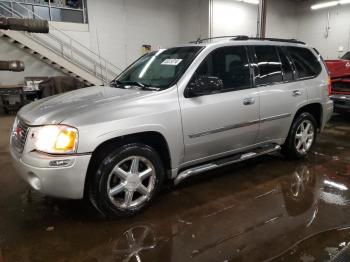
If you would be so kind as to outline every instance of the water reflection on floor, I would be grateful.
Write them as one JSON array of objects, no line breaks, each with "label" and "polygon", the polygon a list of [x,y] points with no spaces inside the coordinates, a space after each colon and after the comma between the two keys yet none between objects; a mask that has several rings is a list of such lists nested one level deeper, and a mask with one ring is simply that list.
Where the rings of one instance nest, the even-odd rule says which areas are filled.
[{"label": "water reflection on floor", "polygon": [[[7,261],[229,261],[257,261],[273,259],[277,261],[318,261],[327,260],[350,242],[350,232],[347,228],[350,224],[350,118],[337,116],[331,123],[324,134],[320,137],[312,155],[305,161],[289,161],[278,155],[265,156],[242,164],[225,168],[188,181],[176,189],[168,186],[157,201],[143,214],[131,219],[122,219],[114,221],[104,221],[81,201],[71,201],[55,200],[30,191],[17,177],[12,169],[6,147],[7,140],[0,140],[1,189],[0,194],[0,262]],[[2,136],[7,133],[12,119],[2,118],[6,128],[0,130]]]}]

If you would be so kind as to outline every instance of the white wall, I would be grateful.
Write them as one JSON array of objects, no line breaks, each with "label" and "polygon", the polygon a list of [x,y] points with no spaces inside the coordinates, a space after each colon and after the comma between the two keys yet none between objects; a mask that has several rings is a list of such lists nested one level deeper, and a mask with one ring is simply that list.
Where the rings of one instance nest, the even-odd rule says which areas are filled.
[{"label": "white wall", "polygon": [[183,44],[184,43],[195,40],[199,38],[207,38],[209,35],[209,0],[181,0],[182,2],[180,6],[180,40]]},{"label": "white wall", "polygon": [[267,3],[266,30],[266,37],[279,38],[284,38],[289,39],[296,38],[298,29],[298,21],[296,16],[297,14],[297,7],[296,3],[289,0],[268,0]]},{"label": "white wall", "polygon": [[213,0],[212,28],[212,35],[215,36],[245,35],[252,36],[256,36],[257,34],[258,7],[258,5],[250,4],[233,0]]},{"label": "white wall", "polygon": [[[310,11],[310,4],[306,5],[299,5],[297,12],[298,27],[297,34],[298,38],[317,48],[326,59],[335,58],[339,57],[338,49],[341,45],[345,51],[350,49],[350,5],[345,5],[338,7]],[[328,39],[325,36],[328,12],[330,12],[330,29]]]},{"label": "white wall", "polygon": [[88,0],[88,7],[90,31],[90,46],[96,51],[98,51],[97,39],[100,38],[100,47],[101,55],[109,60],[120,68],[124,68],[140,56],[143,44],[150,44],[154,48],[171,46],[192,40],[201,35],[207,35],[208,21],[208,0],[195,0],[191,1],[185,0],[150,0],[146,1],[140,0],[104,0],[100,1]]},{"label": "white wall", "polygon": [[0,38],[0,51],[1,49],[0,58],[2,60],[19,60],[23,61],[26,67],[24,72],[12,72],[0,71],[0,85],[15,84],[20,84],[24,83],[24,77],[36,77],[57,76],[64,75],[62,72],[54,68],[22,50],[12,45],[4,39]]},{"label": "white wall", "polygon": [[[110,61],[118,67],[122,69],[142,55],[142,44],[150,44],[154,48],[172,46],[194,40],[198,37],[208,37],[208,28],[209,0],[146,0],[88,0],[87,4],[89,21],[89,25],[68,23],[50,22],[50,26],[62,30],[68,35],[74,39],[97,53],[101,51],[101,56]],[[26,54],[23,59],[27,67],[26,74],[35,76],[41,74],[57,76],[57,72],[53,71],[51,67],[45,64],[37,64],[40,62]],[[13,59],[17,59],[21,58],[16,47],[11,48],[8,44],[6,48],[0,47],[0,59],[5,59],[4,56]],[[0,75],[0,82],[16,83],[23,80],[23,74],[11,74],[8,73]],[[9,52],[6,50],[11,50],[11,56],[8,56]]]}]

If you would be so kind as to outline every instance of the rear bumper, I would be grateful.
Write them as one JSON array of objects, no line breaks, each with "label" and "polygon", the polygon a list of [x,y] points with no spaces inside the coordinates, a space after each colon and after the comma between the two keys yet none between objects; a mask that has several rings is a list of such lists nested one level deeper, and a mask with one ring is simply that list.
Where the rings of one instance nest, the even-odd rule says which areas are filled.
[{"label": "rear bumper", "polygon": [[322,125],[321,130],[323,130],[328,122],[331,118],[334,111],[334,104],[332,100],[328,100],[324,105],[323,110],[324,111],[323,114],[324,117]]},{"label": "rear bumper", "polygon": [[335,112],[344,113],[350,113],[350,95],[347,95],[335,94],[330,96],[331,99],[334,103],[334,110]]},{"label": "rear bumper", "polygon": [[[13,164],[20,176],[35,190],[47,195],[60,198],[73,199],[82,199],[84,195],[84,188],[86,175],[91,155],[75,156],[64,156],[60,157],[52,156],[46,156],[38,153],[32,152],[24,156],[20,155],[12,148],[10,149]],[[50,161],[64,160],[70,163],[64,167],[50,167]]]}]

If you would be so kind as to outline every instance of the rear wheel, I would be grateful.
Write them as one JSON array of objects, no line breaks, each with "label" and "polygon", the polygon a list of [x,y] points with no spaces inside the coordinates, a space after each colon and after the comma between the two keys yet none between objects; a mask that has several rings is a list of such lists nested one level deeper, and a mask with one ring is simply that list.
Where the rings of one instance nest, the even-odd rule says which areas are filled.
[{"label": "rear wheel", "polygon": [[295,119],[293,123],[286,141],[282,148],[282,153],[291,158],[296,159],[300,159],[306,157],[311,150],[313,146],[316,139],[317,133],[317,124],[315,118],[309,113],[305,112],[300,115]]},{"label": "rear wheel", "polygon": [[163,182],[164,176],[164,169],[160,158],[154,149],[144,144],[128,144],[121,147],[107,155],[100,165],[90,184],[90,199],[97,208],[105,215],[110,217],[121,216],[131,216],[140,212],[148,206],[155,197],[159,191]]}]

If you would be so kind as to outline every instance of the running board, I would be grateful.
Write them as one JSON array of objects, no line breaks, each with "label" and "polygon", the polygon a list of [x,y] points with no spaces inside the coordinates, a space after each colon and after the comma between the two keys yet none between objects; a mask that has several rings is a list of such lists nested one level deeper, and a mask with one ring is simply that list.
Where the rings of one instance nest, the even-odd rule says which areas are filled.
[{"label": "running board", "polygon": [[251,152],[246,153],[242,154],[238,154],[230,157],[219,160],[203,165],[194,167],[186,170],[182,172],[178,175],[174,181],[174,184],[177,185],[181,183],[184,180],[188,178],[202,173],[229,165],[237,163],[257,157],[267,154],[275,152],[280,150],[282,148],[278,145],[272,145],[274,146],[263,147]]}]

